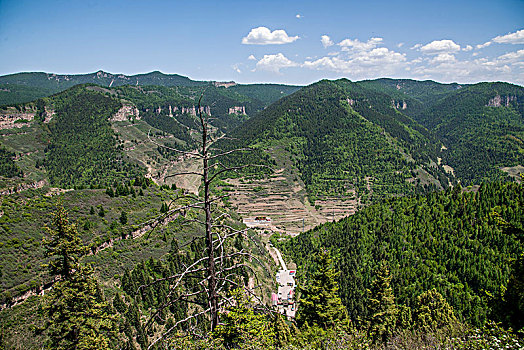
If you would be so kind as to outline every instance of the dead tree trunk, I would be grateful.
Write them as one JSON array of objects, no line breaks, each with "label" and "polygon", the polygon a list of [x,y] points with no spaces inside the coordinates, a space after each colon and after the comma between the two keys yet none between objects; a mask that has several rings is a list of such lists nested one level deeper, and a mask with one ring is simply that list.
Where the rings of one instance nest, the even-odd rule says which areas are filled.
[{"label": "dead tree trunk", "polygon": [[212,332],[218,324],[218,297],[216,289],[216,279],[215,258],[214,254],[215,252],[213,238],[210,192],[209,163],[208,146],[208,128],[200,110],[200,99],[199,102],[198,107],[202,129],[202,145],[203,167],[204,199],[205,222],[206,234],[205,243],[208,257],[207,268],[208,280],[211,327]]},{"label": "dead tree trunk", "polygon": [[[189,325],[199,317],[208,314],[211,330],[215,329],[219,323],[219,309],[232,302],[233,297],[227,297],[225,291],[228,287],[243,288],[248,293],[260,300],[253,292],[239,283],[240,278],[239,270],[244,269],[250,270],[258,281],[257,276],[246,261],[255,261],[263,265],[259,259],[244,248],[234,250],[228,242],[239,234],[258,245],[247,233],[247,229],[236,229],[222,221],[229,216],[227,212],[220,212],[217,202],[228,196],[213,196],[211,186],[218,176],[226,172],[239,170],[249,166],[261,166],[252,164],[228,167],[221,162],[222,158],[235,152],[252,150],[247,148],[220,150],[211,147],[213,140],[207,118],[202,113],[201,106],[202,94],[198,103],[198,115],[202,131],[201,143],[196,151],[188,151],[180,150],[157,143],[148,135],[150,141],[156,145],[202,161],[202,172],[182,172],[170,175],[166,177],[185,175],[197,175],[201,177],[203,186],[203,197],[188,196],[195,202],[180,207],[172,208],[173,202],[169,205],[169,210],[158,218],[159,222],[170,216],[192,209],[203,210],[206,219],[202,221],[196,219],[187,221],[201,223],[205,228],[205,256],[184,267],[184,270],[171,276],[158,279],[146,285],[140,286],[139,290],[150,287],[157,283],[169,281],[170,285],[170,291],[166,298],[149,319],[145,328],[150,326],[155,318],[159,317],[162,311],[178,302],[193,303],[197,309],[194,314],[178,321],[150,344],[149,348],[153,347],[157,342],[165,338],[178,326],[185,323]],[[184,280],[194,278],[204,272],[205,276],[197,283],[200,290],[184,290]],[[208,302],[204,304],[195,299],[204,294]],[[262,248],[258,247],[262,253]]]}]

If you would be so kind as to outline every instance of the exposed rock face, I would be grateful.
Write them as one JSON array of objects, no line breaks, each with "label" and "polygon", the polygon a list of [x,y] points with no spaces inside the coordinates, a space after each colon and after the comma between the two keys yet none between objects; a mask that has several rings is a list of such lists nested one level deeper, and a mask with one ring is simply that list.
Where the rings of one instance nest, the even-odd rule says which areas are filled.
[{"label": "exposed rock face", "polygon": [[135,120],[140,120],[139,111],[136,107],[132,106],[124,106],[120,108],[118,112],[113,115],[110,119],[110,121],[127,121],[129,120],[129,116],[133,116]]},{"label": "exposed rock face", "polygon": [[57,113],[55,111],[47,108],[47,105],[45,108],[45,114],[44,123],[48,123],[52,120],[53,116]]},{"label": "exposed rock face", "polygon": [[398,101],[392,100],[392,107],[398,110],[400,109],[403,110],[407,109],[407,105],[406,101]]},{"label": "exposed rock face", "polygon": [[231,114],[246,115],[245,106],[236,106],[229,108],[229,109],[228,113]]},{"label": "exposed rock face", "polygon": [[34,120],[35,113],[22,112],[12,113],[2,111],[0,114],[0,130],[5,129],[20,128],[27,124],[23,122],[16,122],[19,121],[25,121],[29,122]]},{"label": "exposed rock face", "polygon": [[509,106],[511,102],[517,102],[517,97],[515,96],[504,96],[496,95],[495,97],[489,100],[487,105],[485,106],[492,107],[503,107],[503,106],[507,107]]},{"label": "exposed rock face", "polygon": [[214,86],[217,87],[224,87],[226,88],[237,85],[237,83],[233,81],[229,81],[231,82],[214,82]]},{"label": "exposed rock face", "polygon": [[0,191],[0,196],[12,194],[20,192],[29,189],[34,189],[41,188],[46,185],[46,181],[45,180],[41,180],[41,181],[31,183],[21,184],[16,187],[7,189]]},{"label": "exposed rock face", "polygon": [[[197,116],[197,112],[211,116],[211,111],[210,106],[202,106],[198,109],[194,106],[186,108],[187,107],[181,107],[180,111],[181,111],[182,114],[189,114],[196,117]],[[177,107],[173,107],[176,108],[173,110],[177,111],[178,109]]]}]

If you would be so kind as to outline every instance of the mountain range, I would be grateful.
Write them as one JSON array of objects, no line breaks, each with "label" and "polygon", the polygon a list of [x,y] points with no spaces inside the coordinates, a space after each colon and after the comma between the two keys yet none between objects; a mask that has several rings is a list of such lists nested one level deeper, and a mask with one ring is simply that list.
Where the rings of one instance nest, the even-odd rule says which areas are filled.
[{"label": "mountain range", "polygon": [[[253,163],[261,166],[223,174],[212,189],[218,194],[231,194],[221,205],[229,211],[234,225],[242,226],[242,218],[266,216],[272,218],[272,230],[296,235],[305,230],[311,231],[280,243],[287,256],[308,272],[308,253],[325,248],[339,254],[341,296],[352,317],[366,317],[364,295],[377,260],[387,261],[394,275],[395,291],[401,303],[410,308],[417,293],[435,287],[448,298],[461,317],[476,325],[482,325],[491,307],[481,293],[498,293],[510,274],[511,261],[520,250],[522,187],[520,174],[524,172],[524,87],[505,83],[450,84],[402,79],[382,79],[353,82],[346,79],[323,80],[305,87],[271,84],[243,84],[196,81],[179,75],[156,72],[130,76],[100,72],[82,75],[61,75],[45,73],[21,73],[0,77],[0,193],[2,201],[0,220],[1,285],[0,304],[4,307],[27,299],[21,306],[0,310],[0,322],[22,330],[9,335],[16,338],[31,331],[24,328],[23,314],[37,317],[38,299],[35,295],[51,282],[41,266],[46,260],[42,245],[42,227],[49,222],[49,213],[62,202],[92,251],[85,259],[94,263],[98,278],[103,281],[109,296],[129,292],[118,287],[134,273],[146,275],[170,255],[175,241],[190,245],[195,252],[200,248],[190,242],[202,232],[196,226],[185,228],[174,218],[146,236],[147,223],[159,214],[166,203],[177,200],[182,193],[199,195],[201,180],[192,174],[203,167],[196,159],[182,156],[173,149],[189,152],[197,148],[202,134],[198,106],[209,121],[213,152],[218,153],[239,148],[251,150],[233,153],[220,161],[231,166]],[[514,231],[498,227],[495,215],[513,226]],[[171,175],[182,171],[190,174],[177,177]],[[485,269],[486,260],[493,269]]]}]

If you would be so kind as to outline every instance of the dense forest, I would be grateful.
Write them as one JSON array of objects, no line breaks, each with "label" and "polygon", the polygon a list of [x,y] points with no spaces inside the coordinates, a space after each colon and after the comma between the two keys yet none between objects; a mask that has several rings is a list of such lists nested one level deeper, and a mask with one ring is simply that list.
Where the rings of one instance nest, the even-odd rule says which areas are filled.
[{"label": "dense forest", "polygon": [[327,195],[336,196],[347,196],[355,188],[357,197],[361,197],[364,202],[385,197],[413,193],[437,186],[447,186],[448,181],[443,170],[436,168],[427,170],[440,175],[442,183],[422,185],[418,188],[409,182],[416,170],[423,168],[438,147],[436,141],[430,138],[427,131],[408,117],[397,112],[390,105],[390,101],[388,95],[376,95],[372,97],[368,91],[346,80],[336,82],[324,81],[314,84],[280,100],[232,132],[232,136],[242,141],[237,143],[249,144],[264,149],[278,146],[287,149],[305,184],[312,202],[318,197]]},{"label": "dense forest", "polygon": [[456,176],[465,184],[478,184],[483,181],[492,181],[505,177],[499,167],[523,164],[522,146],[524,138],[522,122],[524,115],[524,92],[521,86],[505,83],[480,83],[472,85],[440,84],[430,81],[421,82],[409,80],[378,79],[373,81],[365,81],[357,83],[379,92],[388,94],[394,99],[406,102],[407,107],[403,112],[428,129],[446,147],[439,156],[444,162],[453,168]]},{"label": "dense forest", "polygon": [[15,154],[6,150],[6,149],[0,146],[0,176],[7,177],[22,176],[23,174],[19,167],[17,165],[14,160]]},{"label": "dense forest", "polygon": [[56,117],[49,126],[51,138],[46,150],[46,157],[44,163],[51,183],[67,188],[78,186],[96,186],[109,184],[116,180],[129,179],[142,172],[137,166],[125,161],[125,155],[116,149],[116,140],[108,120],[121,106],[120,101],[97,92],[89,91],[82,88],[75,88],[64,94],[55,96],[52,101],[56,110]]},{"label": "dense forest", "polygon": [[299,270],[306,271],[313,268],[310,259],[318,251],[326,247],[336,258],[335,268],[341,272],[338,279],[341,297],[353,321],[362,324],[368,317],[370,304],[365,290],[369,289],[380,262],[385,262],[390,271],[392,289],[398,304],[412,309],[416,303],[416,297],[425,291],[434,288],[450,303],[459,319],[479,327],[488,320],[500,317],[494,299],[504,293],[505,287],[512,271],[512,264],[523,251],[524,227],[523,217],[524,186],[513,183],[494,183],[463,190],[458,186],[443,192],[435,192],[425,195],[388,200],[368,207],[340,221],[322,225],[295,238],[287,240],[282,246],[289,257],[299,265]]},{"label": "dense forest", "polygon": [[[0,349],[74,348],[81,349],[162,349],[166,348],[267,349],[501,348],[518,349],[522,343],[524,251],[524,187],[518,174],[523,164],[523,87],[502,83],[464,85],[389,79],[356,82],[324,80],[303,88],[273,84],[232,85],[228,87],[157,72],[133,76],[117,75],[101,72],[83,75],[57,75],[29,73],[0,77],[0,105],[8,98],[13,107],[3,107],[0,154]],[[301,193],[304,207],[322,216],[318,199],[354,201],[356,214],[323,224],[293,238],[284,234],[247,228],[227,197],[240,194],[227,179],[235,178],[243,186],[261,181],[279,181]],[[209,266],[203,263],[207,244],[204,214],[199,211],[205,186],[189,177],[178,183],[165,181],[179,170],[194,175],[203,168],[199,160],[180,156],[179,150],[194,152],[203,134],[201,121],[193,111],[199,100],[209,120],[210,159],[206,169],[216,181],[209,185],[212,199],[212,237],[225,254],[214,259],[222,266],[219,322],[211,321],[206,294]],[[278,246],[291,266],[297,265],[297,319],[287,321],[267,306],[276,284],[274,278],[278,266],[269,255],[270,244]],[[273,193],[263,193],[262,197],[289,196],[278,185]],[[181,285],[174,281],[189,267],[189,271]],[[245,108],[246,113],[229,113],[231,107]],[[291,176],[283,172],[288,165],[294,170]],[[231,165],[236,171],[220,172]]]}]

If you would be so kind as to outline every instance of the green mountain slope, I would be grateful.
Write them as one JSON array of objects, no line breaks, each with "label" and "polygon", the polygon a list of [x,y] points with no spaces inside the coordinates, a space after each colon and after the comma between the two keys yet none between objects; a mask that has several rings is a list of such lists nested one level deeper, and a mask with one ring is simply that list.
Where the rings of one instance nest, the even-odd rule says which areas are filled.
[{"label": "green mountain slope", "polygon": [[[40,72],[26,72],[0,76],[0,106],[28,102],[60,92],[78,84],[94,84],[106,87],[114,87],[127,85],[133,86],[193,87],[206,88],[215,87],[214,82],[192,80],[187,77],[176,74],[167,74],[157,71],[141,74],[132,75],[114,74],[102,71],[93,73],[64,75]],[[276,84],[249,84],[247,85],[236,85],[227,89],[223,87],[222,90],[228,90],[229,94],[233,92],[259,101],[265,106],[297,90],[300,87]]]},{"label": "green mountain slope", "polygon": [[456,176],[466,184],[501,178],[505,175],[498,169],[502,167],[510,167],[524,164],[524,87],[503,83],[481,83],[466,87],[429,106],[421,114],[412,116],[433,132],[447,148],[441,155],[444,162],[454,168]]},{"label": "green mountain slope", "polygon": [[[462,318],[475,325],[481,325],[490,311],[488,295],[496,295],[507,282],[510,271],[511,261],[523,250],[524,214],[522,204],[524,200],[524,186],[513,183],[483,185],[476,191],[462,192],[459,187],[438,193],[432,193],[425,196],[399,198],[374,205],[335,223],[327,223],[288,241],[283,245],[286,251],[299,266],[299,270],[304,270],[314,252],[324,247],[338,255],[337,269],[341,271],[339,281],[342,298],[353,320],[364,319],[367,314],[366,288],[370,287],[374,269],[384,259],[388,264],[393,278],[392,283],[397,302],[410,307],[415,306],[416,296],[434,287],[447,299]],[[501,219],[515,227],[500,225]]]},{"label": "green mountain slope", "polygon": [[379,198],[416,192],[416,187],[411,182],[417,171],[424,168],[443,176],[438,168],[429,169],[430,158],[438,147],[436,141],[431,139],[427,131],[411,119],[391,106],[390,96],[372,91],[346,80],[322,81],[302,89],[295,93],[278,101],[258,114],[233,132],[231,135],[248,144],[267,149],[276,145],[284,148],[288,151],[300,173],[311,198],[328,195],[349,196],[355,190],[358,197],[368,197]]}]

